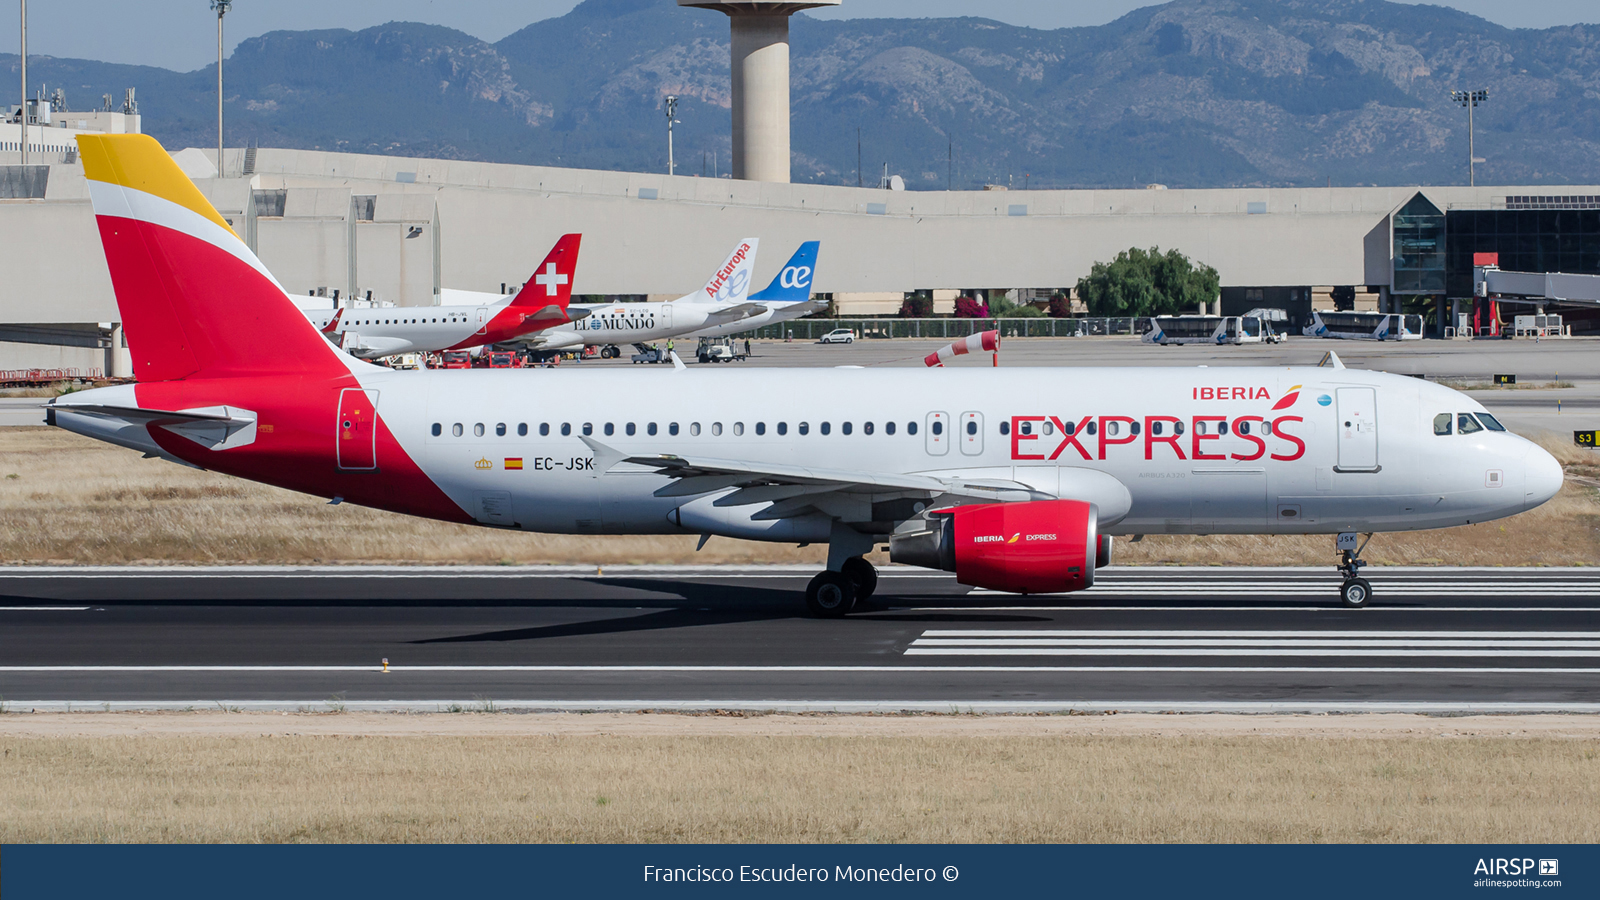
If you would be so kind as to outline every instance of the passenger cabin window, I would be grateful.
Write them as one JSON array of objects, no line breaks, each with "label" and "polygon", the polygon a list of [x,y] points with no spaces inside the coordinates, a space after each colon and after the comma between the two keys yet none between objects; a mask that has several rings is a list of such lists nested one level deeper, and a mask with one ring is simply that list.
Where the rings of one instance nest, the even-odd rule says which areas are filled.
[{"label": "passenger cabin window", "polygon": [[518,436],[527,436],[528,432],[528,425],[525,423],[519,423],[517,430]]},{"label": "passenger cabin window", "polygon": [[679,423],[673,422],[669,423],[668,430],[669,434],[676,437],[679,433]]},{"label": "passenger cabin window", "polygon": [[657,424],[653,422],[647,424],[647,434],[654,437],[657,433]]},{"label": "passenger cabin window", "polygon": [[507,434],[507,427],[505,423],[496,423],[495,430],[496,436],[503,437]]},{"label": "passenger cabin window", "polygon": [[807,435],[809,432],[809,424],[805,422],[798,423],[798,433],[803,436]]},{"label": "passenger cabin window", "polygon": [[1482,425],[1469,413],[1460,413],[1457,418],[1458,432],[1464,435],[1478,432],[1484,430]]},{"label": "passenger cabin window", "polygon": [[571,432],[571,427],[570,423],[563,423],[561,426],[560,432],[562,436],[570,436]]},{"label": "passenger cabin window", "polygon": [[1139,435],[1141,430],[1141,425],[1137,421],[1129,424],[1129,430],[1131,435]]},{"label": "passenger cabin window", "polygon": [[943,431],[943,422],[935,420],[932,424],[932,431],[935,436],[942,435]]},{"label": "passenger cabin window", "polygon": [[474,437],[482,437],[485,432],[485,426],[481,423],[476,423],[473,428]]},{"label": "passenger cabin window", "polygon": [[461,423],[457,423],[452,426],[452,434],[456,437],[461,437],[463,434],[463,426]]},{"label": "passenger cabin window", "polygon": [[432,436],[440,436],[442,433],[442,427],[441,423],[434,423],[431,428],[431,432]]},{"label": "passenger cabin window", "polygon": [[548,423],[541,423],[539,427],[539,432],[540,436],[548,436],[550,432],[550,427]]},{"label": "passenger cabin window", "polygon": [[847,435],[852,434],[853,427],[851,422],[846,421],[841,426],[842,434]]},{"label": "passenger cabin window", "polygon": [[719,436],[722,434],[723,426],[719,421],[711,424],[711,432],[713,436]]},{"label": "passenger cabin window", "polygon": [[733,424],[733,434],[736,436],[742,436],[744,432],[744,427],[743,423],[737,422]]},{"label": "passenger cabin window", "polygon": [[1113,421],[1107,423],[1105,430],[1108,437],[1114,437],[1118,435],[1120,431],[1120,423]]},{"label": "passenger cabin window", "polygon": [[765,423],[759,421],[755,426],[755,431],[756,435],[761,436],[765,435],[766,429]]},{"label": "passenger cabin window", "polygon": [[1174,434],[1181,435],[1185,433],[1185,427],[1183,422],[1179,421],[1174,423]]},{"label": "passenger cabin window", "polygon": [[1055,430],[1052,421],[1046,420],[1043,424],[1043,433],[1047,436],[1053,435]]},{"label": "passenger cabin window", "polygon": [[870,435],[874,433],[874,426],[870,421],[863,424],[863,434]]},{"label": "passenger cabin window", "polygon": [[[1025,421],[1019,424],[1019,433],[1025,436],[1032,434],[1033,422]],[[1005,433],[1004,427],[1001,433]]]},{"label": "passenger cabin window", "polygon": [[1451,414],[1447,413],[1442,413],[1435,416],[1433,423],[1433,430],[1435,435],[1445,436],[1453,434],[1453,418]]},{"label": "passenger cabin window", "polygon": [[787,423],[783,422],[779,422],[777,425],[777,434],[781,436],[786,435],[788,430]]},{"label": "passenger cabin window", "polygon": [[976,435],[978,430],[976,421],[969,420],[966,424],[966,431],[968,435]]},{"label": "passenger cabin window", "polygon": [[593,433],[593,427],[592,423],[583,423],[582,428],[582,434],[586,436],[591,436]]},{"label": "passenger cabin window", "polygon": [[1272,423],[1269,421],[1263,420],[1260,427],[1262,435],[1271,435],[1273,432]]},{"label": "passenger cabin window", "polygon": [[888,435],[894,435],[896,431],[896,425],[893,421],[885,422],[885,433]]},{"label": "passenger cabin window", "polygon": [[690,436],[699,436],[701,432],[701,427],[699,423],[690,423]]},{"label": "passenger cabin window", "polygon": [[831,424],[825,421],[820,424],[820,433],[825,436],[830,434],[831,430]]},{"label": "passenger cabin window", "polygon": [[630,423],[625,424],[625,433],[629,436],[634,436],[636,433],[636,428],[635,423]]},{"label": "passenger cabin window", "polygon": [[917,434],[918,427],[917,422],[907,422],[907,434],[913,436]]}]

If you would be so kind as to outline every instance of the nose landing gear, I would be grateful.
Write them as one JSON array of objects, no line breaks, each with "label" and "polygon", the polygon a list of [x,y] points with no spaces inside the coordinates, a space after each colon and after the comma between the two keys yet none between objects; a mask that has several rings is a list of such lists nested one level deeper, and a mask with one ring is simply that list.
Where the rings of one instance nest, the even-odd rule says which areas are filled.
[{"label": "nose landing gear", "polygon": [[1338,570],[1344,577],[1340,592],[1341,600],[1346,607],[1359,609],[1366,606],[1372,595],[1371,585],[1366,579],[1359,577],[1359,571],[1368,564],[1359,558],[1360,553],[1374,535],[1368,532],[1364,540],[1357,541],[1360,536],[1355,532],[1338,534],[1336,546],[1342,555]]}]

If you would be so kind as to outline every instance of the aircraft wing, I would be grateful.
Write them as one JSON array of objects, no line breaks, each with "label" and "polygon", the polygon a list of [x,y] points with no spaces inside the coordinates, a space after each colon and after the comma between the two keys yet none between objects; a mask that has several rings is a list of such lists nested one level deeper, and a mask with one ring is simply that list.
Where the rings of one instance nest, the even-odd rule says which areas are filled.
[{"label": "aircraft wing", "polygon": [[743,303],[714,310],[707,314],[706,325],[722,325],[765,313],[769,309],[766,305],[759,303]]},{"label": "aircraft wing", "polygon": [[1055,497],[1014,481],[834,469],[667,454],[630,456],[589,437],[581,438],[596,454],[596,478],[621,465],[644,467],[673,479],[654,493],[660,497],[689,497],[725,491],[713,503],[719,507],[769,504],[750,517],[757,520],[771,520],[820,512],[849,523],[874,520],[872,505],[894,500],[921,501],[928,507],[945,507],[973,503],[1014,502]]}]

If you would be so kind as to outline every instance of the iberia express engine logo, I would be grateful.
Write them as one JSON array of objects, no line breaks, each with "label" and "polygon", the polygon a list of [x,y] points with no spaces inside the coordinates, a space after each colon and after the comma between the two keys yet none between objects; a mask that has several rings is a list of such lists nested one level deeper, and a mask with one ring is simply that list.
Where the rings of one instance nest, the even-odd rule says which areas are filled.
[{"label": "iberia express engine logo", "polygon": [[[1306,444],[1297,431],[1304,418],[1297,415],[1281,415],[1297,403],[1304,385],[1296,384],[1275,401],[1264,415],[1210,414],[1178,415],[1086,415],[1078,418],[1049,415],[1019,415],[1010,417],[1012,460],[1058,460],[1073,453],[1083,460],[1106,460],[1142,450],[1146,462],[1164,458],[1183,461],[1253,461],[1268,458],[1275,461],[1295,461],[1305,456]],[[1191,401],[1271,401],[1270,391],[1266,387],[1209,386],[1193,388]]]}]

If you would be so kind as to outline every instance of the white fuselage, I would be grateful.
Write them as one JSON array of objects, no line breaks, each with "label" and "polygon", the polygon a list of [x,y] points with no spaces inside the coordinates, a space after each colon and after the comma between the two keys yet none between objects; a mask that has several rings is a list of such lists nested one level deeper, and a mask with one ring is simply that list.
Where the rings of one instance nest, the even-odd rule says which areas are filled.
[{"label": "white fuselage", "polygon": [[361,308],[345,308],[335,329],[327,330],[338,309],[304,309],[305,316],[318,330],[330,335],[334,342],[355,356],[370,359],[417,351],[434,352],[464,345],[472,346],[474,337],[485,336],[489,322],[509,298],[501,297],[498,305]]},{"label": "white fuselage", "polygon": [[567,335],[574,335],[586,346],[626,345],[636,343],[647,343],[685,335],[700,330],[717,321],[719,312],[737,305],[732,303],[702,303],[686,298],[667,302],[632,303],[595,305],[574,303],[572,309],[588,311],[589,315],[573,323],[550,329],[536,337],[549,342],[562,342]]},{"label": "white fuselage", "polygon": [[[1319,368],[1136,369],[1012,369],[765,369],[729,374],[708,371],[392,372],[377,369],[360,375],[363,386],[380,392],[379,413],[406,451],[451,498],[485,522],[544,532],[599,533],[678,532],[667,516],[687,498],[654,496],[668,478],[627,464],[595,478],[593,450],[579,439],[585,434],[628,455],[666,454],[880,473],[951,473],[1021,482],[1049,495],[1066,494],[1084,469],[1108,474],[1125,485],[1133,500],[1124,517],[1102,529],[1112,533],[1320,533],[1438,528],[1502,517],[1539,505],[1559,488],[1562,470],[1543,449],[1509,432],[1435,435],[1435,416],[1483,411],[1465,394],[1416,379],[1358,370]],[[505,498],[498,518],[481,517],[489,494]],[[1295,385],[1302,386],[1291,405],[1274,411]],[[1061,432],[1070,421],[1075,442]]]}]

